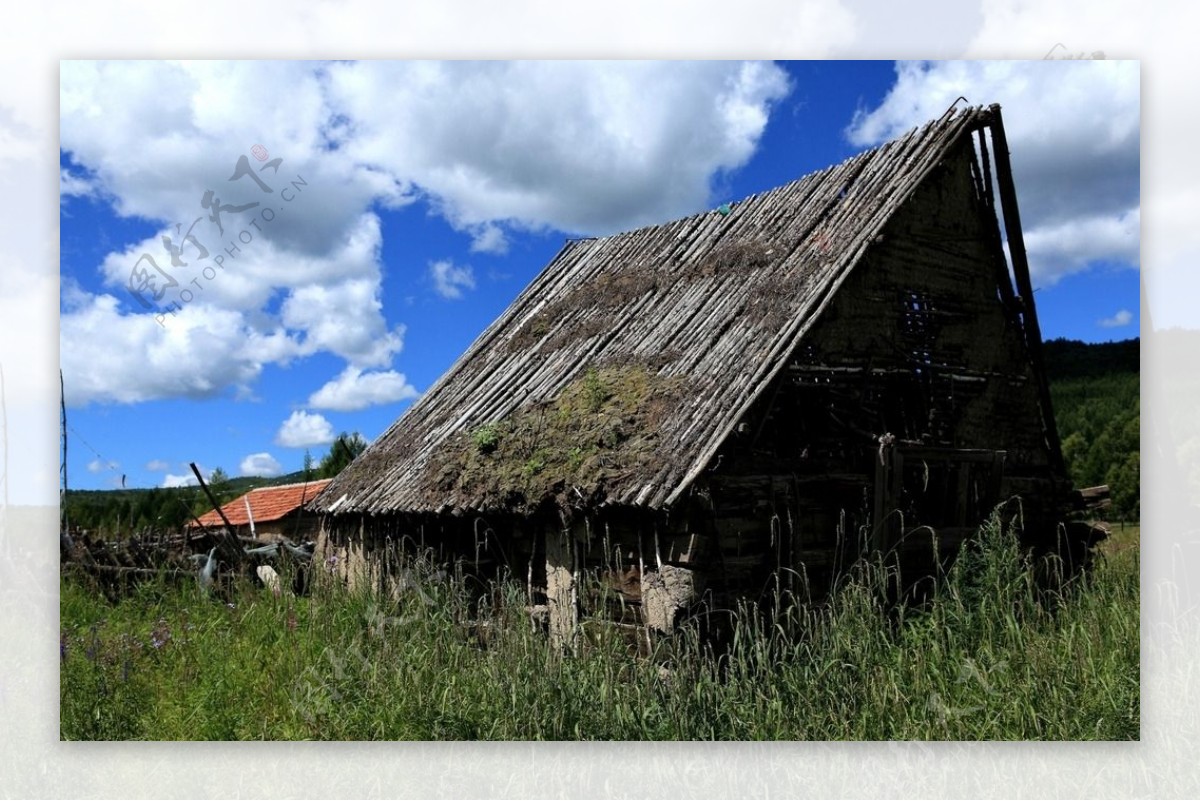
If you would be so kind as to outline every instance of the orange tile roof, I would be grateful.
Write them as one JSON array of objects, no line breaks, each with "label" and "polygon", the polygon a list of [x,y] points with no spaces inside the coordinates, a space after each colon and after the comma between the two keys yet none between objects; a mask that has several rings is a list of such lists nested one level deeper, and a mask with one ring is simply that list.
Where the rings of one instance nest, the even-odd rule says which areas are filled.
[{"label": "orange tile roof", "polygon": [[[248,500],[255,524],[278,520],[314,498],[332,479],[257,488],[223,505],[221,509],[232,525],[237,526],[249,524],[246,501]],[[203,526],[223,526],[222,520],[214,509],[197,518]]]}]

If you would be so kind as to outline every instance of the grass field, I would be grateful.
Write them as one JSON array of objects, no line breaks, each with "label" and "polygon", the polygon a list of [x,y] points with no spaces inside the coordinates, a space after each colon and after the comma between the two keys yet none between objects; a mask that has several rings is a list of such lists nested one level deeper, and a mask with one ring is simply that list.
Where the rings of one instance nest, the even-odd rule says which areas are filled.
[{"label": "grass field", "polygon": [[495,604],[473,617],[459,583],[430,583],[391,605],[323,583],[308,597],[275,597],[248,584],[209,598],[192,583],[149,582],[115,604],[107,602],[83,580],[64,576],[61,588],[61,737],[65,739],[837,739],[1136,739],[1139,735],[1139,528],[1116,528],[1095,571],[1055,594],[1039,592],[1010,532],[994,519],[922,608],[886,608],[878,598],[886,577],[878,566],[857,569],[825,607],[787,613],[773,624],[743,609],[726,650],[717,657],[689,632],[658,641],[651,657],[638,657],[615,631],[597,625],[586,630],[575,653],[563,654],[530,624],[520,587],[499,587]]}]

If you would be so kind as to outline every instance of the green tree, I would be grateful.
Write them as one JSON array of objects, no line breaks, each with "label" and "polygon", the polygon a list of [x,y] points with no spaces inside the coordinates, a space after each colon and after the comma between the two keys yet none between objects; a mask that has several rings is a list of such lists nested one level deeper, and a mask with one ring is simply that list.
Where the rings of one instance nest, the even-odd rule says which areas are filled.
[{"label": "green tree", "polygon": [[319,478],[331,478],[335,476],[367,448],[367,441],[357,432],[351,433],[343,432],[332,443],[329,453],[322,458],[318,470]]}]

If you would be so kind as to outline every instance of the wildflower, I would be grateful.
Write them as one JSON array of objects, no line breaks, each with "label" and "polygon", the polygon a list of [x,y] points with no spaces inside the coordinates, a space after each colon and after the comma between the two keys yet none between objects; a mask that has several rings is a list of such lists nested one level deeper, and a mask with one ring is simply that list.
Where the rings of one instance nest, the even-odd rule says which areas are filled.
[{"label": "wildflower", "polygon": [[66,632],[60,632],[60,660],[65,661],[68,651],[68,640]]},{"label": "wildflower", "polygon": [[155,626],[151,633],[151,644],[156,650],[161,648],[171,640],[171,632],[165,619],[160,619]]},{"label": "wildflower", "polygon": [[335,572],[337,566],[338,560],[338,556],[335,554],[329,556],[326,560],[326,564],[327,570],[331,573]]}]

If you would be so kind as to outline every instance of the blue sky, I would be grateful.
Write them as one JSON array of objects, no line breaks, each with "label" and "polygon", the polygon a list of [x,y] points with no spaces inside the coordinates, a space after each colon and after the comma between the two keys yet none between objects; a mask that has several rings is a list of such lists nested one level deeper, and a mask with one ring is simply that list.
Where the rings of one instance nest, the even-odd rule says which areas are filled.
[{"label": "blue sky", "polygon": [[[1003,104],[1043,334],[1098,341],[1138,336],[1140,80],[1136,62],[802,62],[798,63],[676,62],[309,63],[305,62],[64,62],[61,71],[61,359],[71,428],[70,484],[77,488],[172,485],[189,479],[188,461],[234,474],[272,475],[300,469],[306,448],[319,458],[340,430],[375,437],[425,391],[571,237],[610,233],[694,213],[822,169],[940,114],[961,94],[973,102]],[[163,289],[166,274],[179,281],[147,310],[128,289],[131,272],[139,268]],[[180,250],[177,268],[161,242],[165,233]],[[220,204],[224,234],[208,216]]]}]

